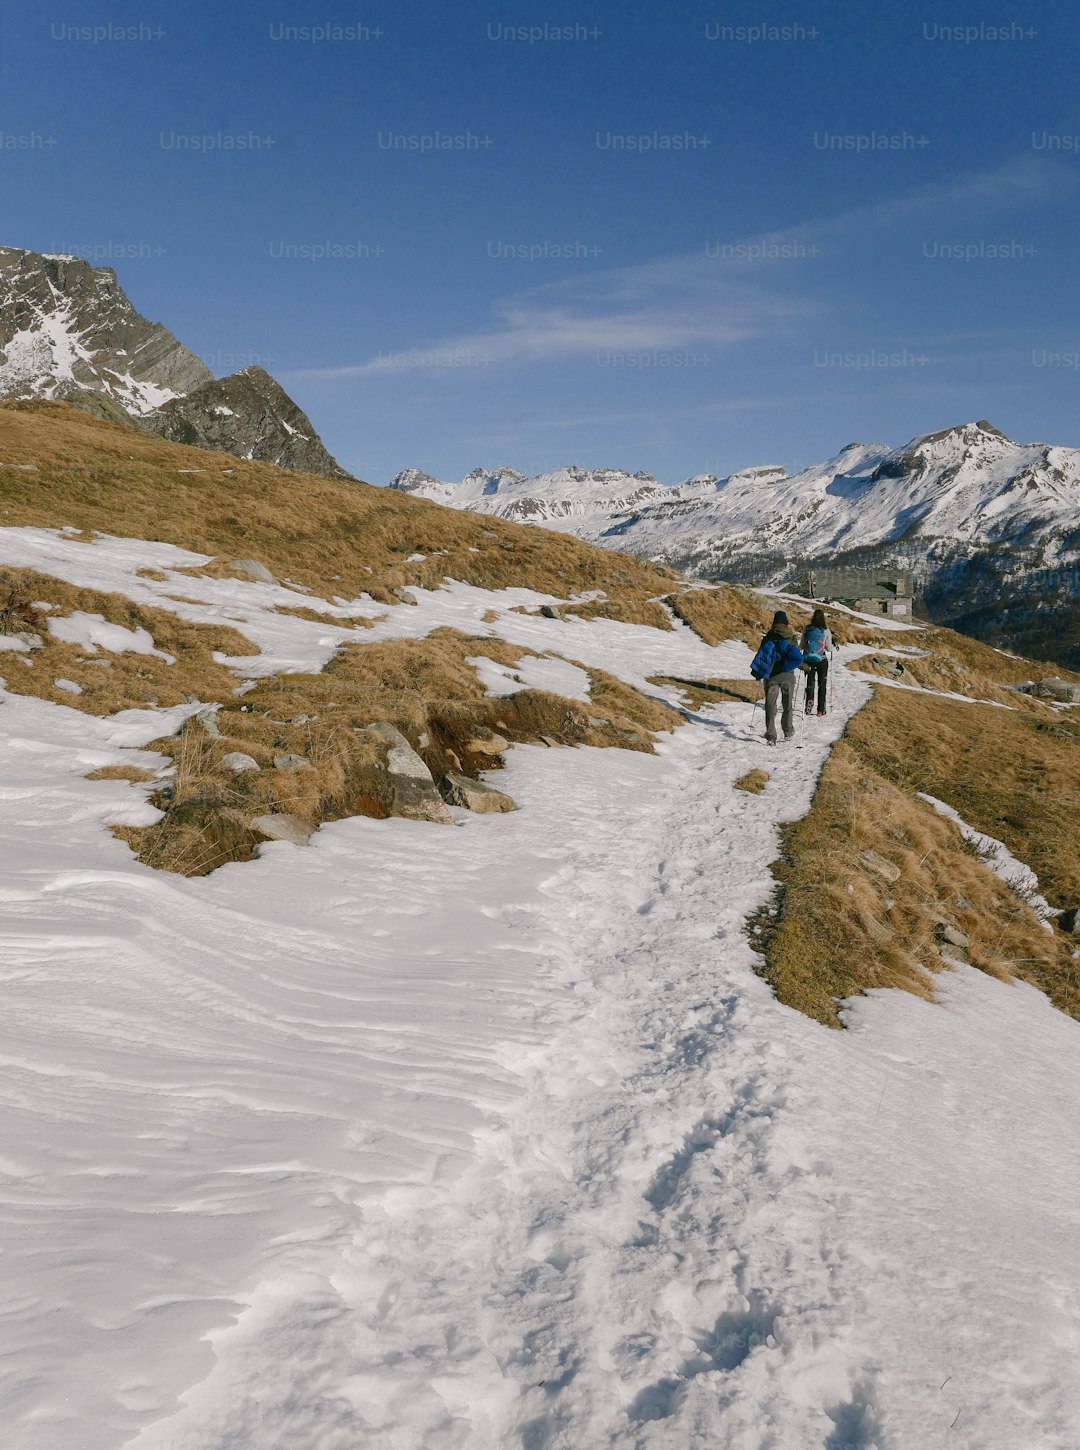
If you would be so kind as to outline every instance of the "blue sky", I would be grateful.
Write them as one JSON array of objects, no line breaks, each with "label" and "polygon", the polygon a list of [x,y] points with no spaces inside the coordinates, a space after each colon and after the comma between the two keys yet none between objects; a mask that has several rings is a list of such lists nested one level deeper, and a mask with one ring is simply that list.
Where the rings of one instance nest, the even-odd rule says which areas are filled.
[{"label": "blue sky", "polygon": [[0,0],[0,242],[77,253],[114,266],[136,307],[167,325],[220,374],[259,361],[286,385],[345,467],[377,483],[410,464],[448,478],[501,461],[531,472],[575,462],[645,469],[666,480],[763,463],[805,466],[855,440],[891,442],[984,415],[1015,437],[1080,446],[1080,330],[1076,282],[1080,117],[1075,85],[1080,28],[1066,3],[950,5],[906,13],[849,2],[759,10],[747,4],[360,4],[65,4],[28,6]]}]

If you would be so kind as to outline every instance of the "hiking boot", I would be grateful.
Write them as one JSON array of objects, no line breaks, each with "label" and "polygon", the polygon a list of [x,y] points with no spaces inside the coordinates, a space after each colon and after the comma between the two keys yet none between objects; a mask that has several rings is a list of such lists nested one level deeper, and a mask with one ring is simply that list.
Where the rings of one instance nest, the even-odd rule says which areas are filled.
[{"label": "hiking boot", "polygon": [[766,744],[770,747],[774,747],[778,744],[776,740],[767,738]]},{"label": "hiking boot", "polygon": [[822,717],[826,715],[826,711],[824,709],[820,709],[816,712],[818,716]]}]

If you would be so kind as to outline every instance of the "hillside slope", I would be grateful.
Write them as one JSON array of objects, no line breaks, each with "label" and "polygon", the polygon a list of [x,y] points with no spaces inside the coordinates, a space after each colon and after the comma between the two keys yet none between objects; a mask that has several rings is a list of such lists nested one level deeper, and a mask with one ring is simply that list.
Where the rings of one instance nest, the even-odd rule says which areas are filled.
[{"label": "hillside slope", "polygon": [[761,1450],[763,1424],[777,1444],[893,1450],[967,1442],[992,1450],[1080,1439],[1075,1181],[1080,1155],[1080,1012],[1068,908],[1080,892],[1080,728],[1073,705],[1016,691],[1033,667],[945,630],[834,614],[843,648],[829,716],[798,720],[795,742],[767,751],[747,664],[778,597],[697,583],[570,537],[385,491],[185,447],[41,401],[0,406],[0,859],[3,863],[0,1185],[9,1309],[0,1323],[5,1422],[19,1450],[218,1450],[227,1443],[269,1450],[472,1450],[476,1445]]}]

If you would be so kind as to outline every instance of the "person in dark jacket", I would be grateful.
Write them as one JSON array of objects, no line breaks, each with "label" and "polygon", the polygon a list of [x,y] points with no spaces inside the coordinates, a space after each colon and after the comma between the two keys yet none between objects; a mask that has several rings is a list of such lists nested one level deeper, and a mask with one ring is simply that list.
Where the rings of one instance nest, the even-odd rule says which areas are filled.
[{"label": "person in dark jacket", "polygon": [[762,640],[762,646],[772,641],[776,648],[776,659],[765,685],[766,738],[770,747],[777,744],[776,717],[778,704],[783,704],[781,721],[784,739],[789,741],[795,734],[794,711],[794,698],[796,682],[796,671],[802,663],[802,654],[798,647],[796,636],[784,611],[776,611],[769,631]]},{"label": "person in dark jacket", "polygon": [[827,688],[830,660],[837,646],[822,609],[818,607],[814,612],[810,623],[804,631],[799,643],[803,658],[803,669],[806,674],[806,689],[805,712],[809,716],[813,711],[816,686],[818,716],[824,716],[826,712]]}]

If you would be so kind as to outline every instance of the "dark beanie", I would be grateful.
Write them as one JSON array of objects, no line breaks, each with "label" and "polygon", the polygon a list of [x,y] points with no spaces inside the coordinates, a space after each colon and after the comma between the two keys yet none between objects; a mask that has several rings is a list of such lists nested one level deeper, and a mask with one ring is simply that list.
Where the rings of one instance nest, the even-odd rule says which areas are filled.
[{"label": "dark beanie", "polygon": [[789,622],[786,612],[779,610],[774,613],[773,625],[781,624],[786,624]]}]

